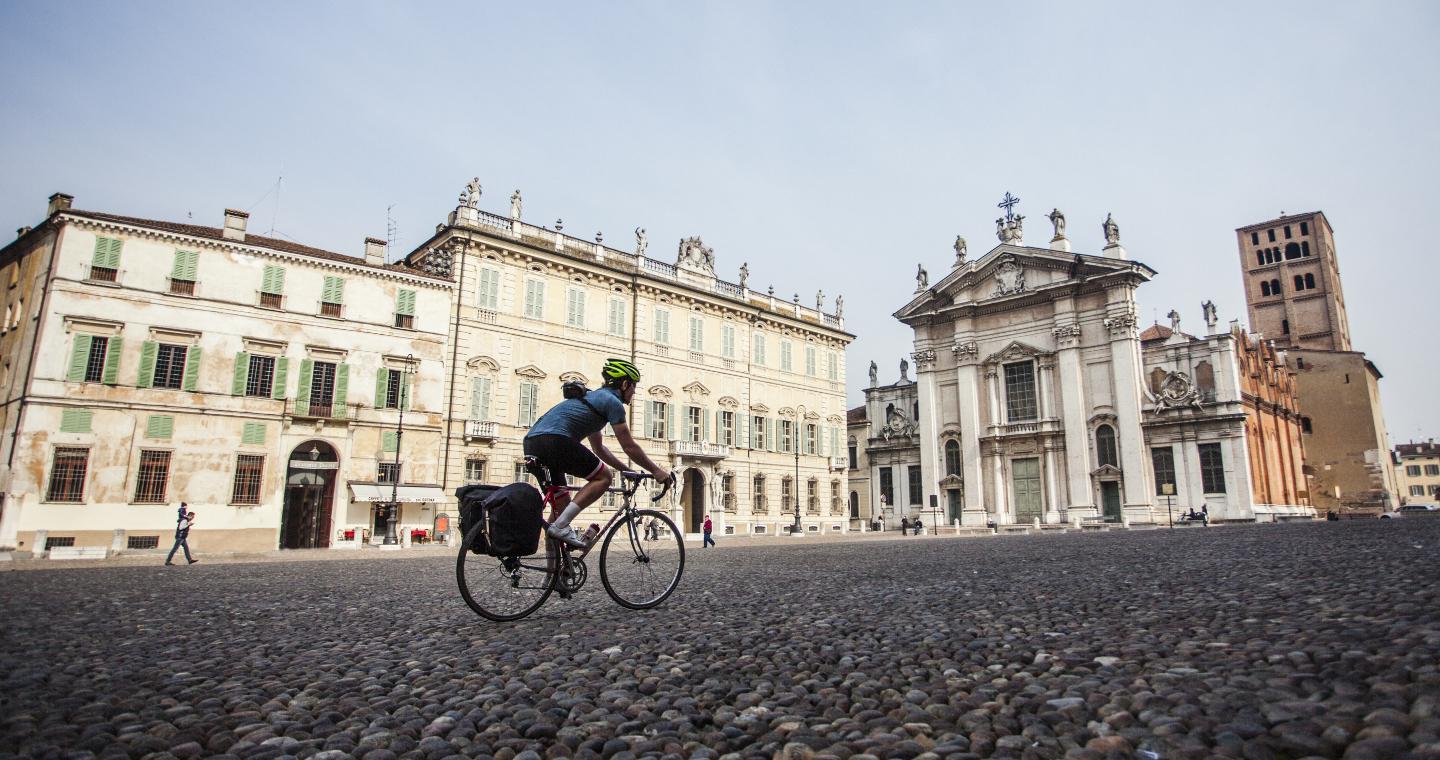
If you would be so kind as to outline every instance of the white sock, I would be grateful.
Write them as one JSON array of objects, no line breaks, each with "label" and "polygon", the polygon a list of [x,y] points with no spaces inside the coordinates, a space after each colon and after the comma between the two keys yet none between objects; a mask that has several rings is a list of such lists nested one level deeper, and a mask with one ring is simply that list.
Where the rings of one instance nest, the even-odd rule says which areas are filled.
[{"label": "white sock", "polygon": [[569,526],[572,521],[575,517],[583,508],[572,500],[562,512],[559,518],[552,523],[552,527],[559,531]]}]

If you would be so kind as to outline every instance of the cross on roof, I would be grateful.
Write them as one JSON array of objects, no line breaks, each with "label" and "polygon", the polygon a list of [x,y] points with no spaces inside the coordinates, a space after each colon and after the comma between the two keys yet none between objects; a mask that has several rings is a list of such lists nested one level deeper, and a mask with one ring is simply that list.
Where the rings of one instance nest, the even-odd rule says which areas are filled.
[{"label": "cross on roof", "polygon": [[997,207],[1004,208],[1007,220],[1013,219],[1013,207],[1019,203],[1020,199],[1013,196],[1007,191],[1003,199]]}]

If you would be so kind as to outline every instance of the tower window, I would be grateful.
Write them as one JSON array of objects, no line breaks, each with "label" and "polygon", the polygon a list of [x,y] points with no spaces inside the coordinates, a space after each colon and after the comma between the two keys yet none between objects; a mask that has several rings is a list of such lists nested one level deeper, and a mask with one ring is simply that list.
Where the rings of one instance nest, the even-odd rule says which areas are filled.
[{"label": "tower window", "polygon": [[1308,222],[1300,222],[1300,229],[1301,235],[1309,235]]},{"label": "tower window", "polygon": [[1261,281],[1261,292],[1262,296],[1271,296],[1269,281]]},{"label": "tower window", "polygon": [[1279,296],[1281,292],[1280,280],[1277,278],[1270,281],[1271,296]]},{"label": "tower window", "polygon": [[1311,255],[1310,250],[1309,241],[1301,241],[1302,257],[1308,257]]},{"label": "tower window", "polygon": [[1262,266],[1266,263],[1264,259],[1263,251],[1256,250],[1257,262],[1257,266]]},{"label": "tower window", "polygon": [[1312,289],[1316,287],[1314,278],[1313,273],[1306,273],[1304,276],[1305,285],[1307,289]]},{"label": "tower window", "polygon": [[1284,237],[1289,240],[1292,236],[1291,227],[1287,224],[1283,229]]},{"label": "tower window", "polygon": [[1313,431],[1311,418],[1307,416],[1302,416],[1300,421],[1302,432],[1306,434],[1311,434]]},{"label": "tower window", "polygon": [[1270,228],[1267,232],[1268,242],[1275,242],[1276,240],[1275,230]]},{"label": "tower window", "polygon": [[1300,245],[1292,241],[1285,246],[1284,256],[1285,260],[1292,260],[1302,257],[1302,249]]},{"label": "tower window", "polygon": [[1288,319],[1282,319],[1282,334],[1286,335],[1290,334],[1290,327]]},{"label": "tower window", "polygon": [[1301,291],[1305,289],[1304,280],[1302,276],[1298,274],[1294,276],[1294,287],[1296,291]]},{"label": "tower window", "polygon": [[1252,244],[1257,244],[1258,246],[1259,241],[1259,237],[1258,232],[1252,232],[1251,240],[1252,238]]}]

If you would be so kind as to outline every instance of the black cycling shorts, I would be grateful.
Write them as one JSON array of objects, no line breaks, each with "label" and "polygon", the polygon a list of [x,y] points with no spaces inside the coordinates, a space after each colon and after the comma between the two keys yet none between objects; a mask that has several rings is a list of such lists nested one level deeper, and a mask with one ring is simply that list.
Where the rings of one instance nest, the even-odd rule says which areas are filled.
[{"label": "black cycling shorts", "polygon": [[597,456],[586,446],[564,435],[539,435],[525,438],[523,442],[524,453],[537,459],[549,476],[541,485],[550,486],[566,486],[564,474],[587,480],[605,466]]}]

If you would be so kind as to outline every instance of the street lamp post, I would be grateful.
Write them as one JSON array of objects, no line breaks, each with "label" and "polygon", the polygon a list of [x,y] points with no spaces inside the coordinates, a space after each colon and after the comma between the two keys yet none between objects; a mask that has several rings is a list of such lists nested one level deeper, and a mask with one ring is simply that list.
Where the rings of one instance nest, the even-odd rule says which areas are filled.
[{"label": "street lamp post", "polygon": [[801,491],[800,468],[801,430],[803,424],[805,408],[802,404],[796,407],[794,428],[792,432],[792,445],[795,456],[795,478],[792,493],[795,500],[795,521],[792,527],[792,535],[803,535],[803,530],[801,522]]},{"label": "street lamp post", "polygon": [[395,470],[392,476],[392,498],[387,510],[387,522],[386,533],[383,544],[389,546],[399,544],[397,528],[400,505],[398,501],[398,486],[400,481],[404,412],[408,402],[408,391],[414,371],[414,355],[407,355],[397,394],[398,413],[396,435]]}]

